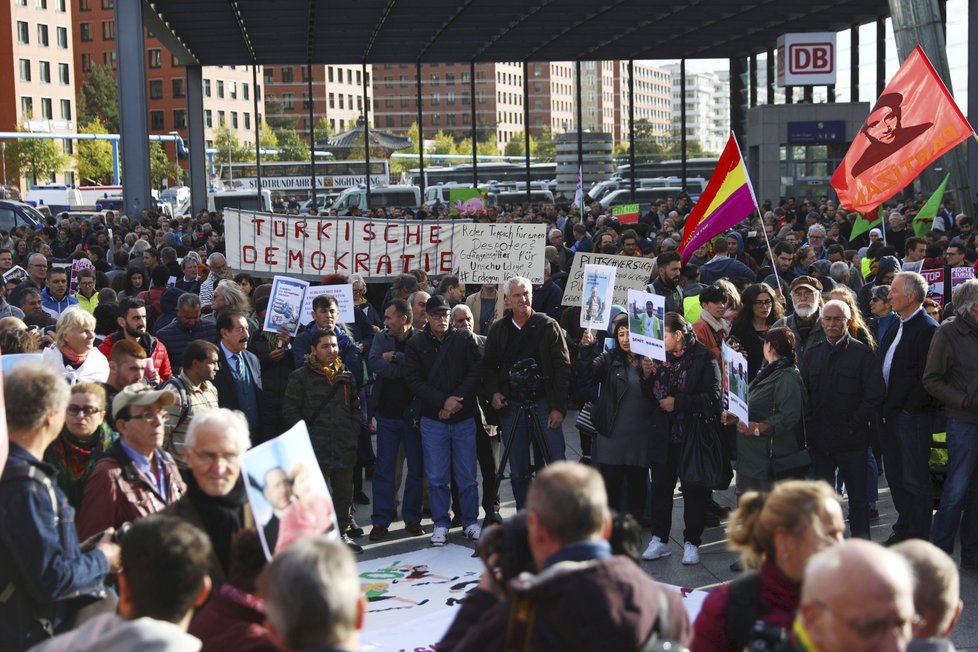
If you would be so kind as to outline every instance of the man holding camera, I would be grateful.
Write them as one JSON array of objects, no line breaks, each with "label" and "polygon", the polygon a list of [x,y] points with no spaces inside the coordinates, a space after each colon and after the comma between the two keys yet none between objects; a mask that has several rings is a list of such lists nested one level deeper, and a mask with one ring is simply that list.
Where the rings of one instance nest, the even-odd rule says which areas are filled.
[{"label": "man holding camera", "polygon": [[[522,402],[532,408],[531,416],[537,419],[551,461],[565,460],[562,424],[567,407],[570,372],[569,353],[561,328],[555,320],[532,309],[532,286],[528,278],[512,277],[504,285],[504,294],[510,314],[492,324],[486,339],[482,390],[494,409],[499,410],[502,437],[507,438],[513,433],[509,451],[511,479],[517,510],[525,505],[530,476],[529,471],[530,424],[517,420]],[[536,366],[537,372],[519,373],[529,366],[528,360]],[[515,366],[518,372],[511,374]]]},{"label": "man holding camera", "polygon": [[[527,541],[538,575],[524,573],[515,579],[500,576],[496,569],[506,549],[482,551],[487,565],[477,589],[469,593],[452,625],[438,646],[439,652],[461,652],[468,650],[526,649],[575,651],[652,649],[652,642],[677,641],[684,647],[689,644],[693,633],[679,594],[661,587],[627,556],[613,556],[607,538],[611,532],[611,517],[604,485],[599,473],[588,466],[559,461],[542,471],[528,490],[526,520]],[[504,524],[503,536],[490,539],[505,546],[518,546],[522,543],[506,536],[515,532]]]}]

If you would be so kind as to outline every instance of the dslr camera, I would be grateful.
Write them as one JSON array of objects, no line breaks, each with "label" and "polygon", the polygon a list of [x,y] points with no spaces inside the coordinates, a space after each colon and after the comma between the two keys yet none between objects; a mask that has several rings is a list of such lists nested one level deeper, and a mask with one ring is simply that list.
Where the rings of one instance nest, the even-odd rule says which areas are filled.
[{"label": "dslr camera", "polygon": [[518,400],[527,400],[534,399],[542,393],[544,377],[539,364],[532,358],[525,358],[516,362],[509,371],[508,380],[510,389]]}]

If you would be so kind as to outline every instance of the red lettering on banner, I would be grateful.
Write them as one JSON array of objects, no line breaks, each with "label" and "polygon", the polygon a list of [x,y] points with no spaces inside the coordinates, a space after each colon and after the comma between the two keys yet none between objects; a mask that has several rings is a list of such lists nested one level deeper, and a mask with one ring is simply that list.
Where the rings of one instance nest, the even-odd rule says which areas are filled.
[{"label": "red lettering on banner", "polygon": [[338,270],[342,268],[344,270],[348,269],[347,265],[343,262],[343,258],[349,255],[349,252],[343,252],[337,257],[334,265],[334,269]]},{"label": "red lettering on banner", "polygon": [[361,252],[356,254],[355,253],[354,273],[365,272],[369,274],[370,270],[369,264],[370,254],[366,252]]},{"label": "red lettering on banner", "polygon": [[376,235],[373,229],[375,225],[371,222],[367,222],[369,223],[364,224],[364,234],[363,241],[370,241],[376,239]]},{"label": "red lettering on banner", "polygon": [[279,250],[279,247],[274,247],[270,246],[265,248],[264,263],[267,265],[276,265],[277,263],[274,252]]},{"label": "red lettering on banner", "polygon": [[254,225],[255,223],[256,233],[257,236],[261,236],[262,226],[267,219],[261,218],[255,218],[251,221]]},{"label": "red lettering on banner", "polygon": [[399,241],[395,238],[390,238],[389,233],[391,229],[397,229],[396,225],[388,225],[384,231],[384,241],[391,244],[395,244]]},{"label": "red lettering on banner", "polygon": [[345,224],[345,233],[344,240],[346,241],[350,241],[351,239],[351,222],[347,221]]},{"label": "red lettering on banner", "polygon": [[379,276],[382,272],[388,275],[392,274],[392,264],[390,256],[386,255],[381,255],[377,262],[377,266],[376,271]]},{"label": "red lettering on banner", "polygon": [[276,237],[285,237],[287,232],[287,223],[282,220],[273,220],[273,235]]},{"label": "red lettering on banner", "polygon": [[414,244],[421,244],[421,225],[405,225],[405,244],[411,244],[413,239]]},{"label": "red lettering on banner", "polygon": [[297,265],[301,270],[303,263],[303,252],[300,250],[289,250],[287,257],[287,268],[290,269],[293,267],[293,263],[296,262],[299,264]]},{"label": "red lettering on banner", "polygon": [[325,266],[327,261],[326,256],[323,252],[319,251],[314,251],[309,258],[309,262],[312,267],[318,271],[322,271]]},{"label": "red lettering on banner", "polygon": [[317,238],[320,240],[327,239],[327,240],[331,239],[328,229],[333,225],[329,222],[322,222],[322,221],[317,224]]},{"label": "red lettering on banner", "polygon": [[301,234],[304,237],[308,237],[307,226],[305,221],[298,221],[294,223],[294,237],[298,238]]},{"label": "red lettering on banner", "polygon": [[257,251],[255,247],[250,245],[246,245],[242,247],[242,261],[247,264],[254,264],[257,260]]},{"label": "red lettering on banner", "polygon": [[442,227],[437,225],[432,225],[429,230],[429,241],[434,244],[439,244],[443,241],[440,238],[440,231]]},{"label": "red lettering on banner", "polygon": [[440,253],[440,262],[439,271],[444,273],[448,273],[452,272],[452,268],[453,256],[452,252],[448,251],[444,251]]},{"label": "red lettering on banner", "polygon": [[425,253],[421,255],[423,255],[424,261],[422,268],[427,272],[433,272],[431,264],[430,255],[431,254]]},{"label": "red lettering on banner", "polygon": [[403,273],[407,273],[410,269],[411,265],[411,261],[416,257],[412,254],[405,253],[400,256],[403,263],[402,270]]}]

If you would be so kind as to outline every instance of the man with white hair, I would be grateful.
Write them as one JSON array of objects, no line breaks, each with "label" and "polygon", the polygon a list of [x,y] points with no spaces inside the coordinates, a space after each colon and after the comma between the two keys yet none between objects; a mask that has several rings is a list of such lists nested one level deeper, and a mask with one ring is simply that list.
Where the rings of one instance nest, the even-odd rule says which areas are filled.
[{"label": "man with white hair", "polygon": [[224,582],[229,569],[231,538],[242,529],[256,526],[249,504],[241,472],[241,457],[250,447],[248,422],[242,413],[224,408],[217,408],[199,414],[192,420],[187,432],[184,449],[190,473],[185,476],[188,492],[162,512],[185,520],[206,532],[214,549],[209,573],[216,589]]},{"label": "man with white hair", "polygon": [[973,380],[978,376],[978,280],[973,279],[961,284],[953,293],[955,319],[945,322],[933,335],[922,380],[925,390],[942,403],[947,417],[948,473],[940,503],[933,522],[932,541],[949,555],[953,552],[955,535],[960,522],[961,532],[961,566],[969,570],[978,570],[978,504],[969,499],[976,491],[973,480],[978,470],[978,393]]},{"label": "man with white hair", "polygon": [[228,267],[226,257],[222,254],[216,252],[207,257],[206,264],[209,270],[209,274],[205,280],[201,282],[199,292],[201,303],[204,308],[210,307],[213,301],[214,292],[217,285],[221,280],[233,278]]},{"label": "man with white hair", "polygon": [[914,639],[930,643],[946,642],[944,647],[914,644],[913,649],[918,650],[954,649],[947,640],[961,615],[963,604],[960,597],[960,579],[957,567],[949,555],[932,544],[918,539],[913,539],[894,545],[892,550],[906,559],[913,571],[915,583],[914,602],[919,619],[914,623],[913,634]]},{"label": "man with white hair", "polygon": [[822,260],[827,258],[827,252],[825,247],[826,235],[826,231],[824,227],[819,224],[815,224],[808,228],[807,237],[809,245],[816,254],[816,260]]},{"label": "man with white hair", "polygon": [[563,245],[563,233],[559,228],[550,229],[548,236],[548,241],[555,251],[556,257],[555,261],[560,271],[569,272],[573,259],[573,253]]},{"label": "man with white hair", "polygon": [[845,483],[849,496],[851,534],[855,537],[870,539],[869,508],[867,489],[867,453],[877,410],[885,398],[885,389],[880,364],[872,349],[848,335],[853,318],[849,306],[841,300],[830,300],[822,308],[820,318],[826,340],[810,346],[800,367],[807,392],[807,442],[812,455],[814,476],[832,483],[838,472]]},{"label": "man with white hair", "polygon": [[884,650],[905,650],[912,636],[912,625],[915,619],[913,574],[905,559],[896,553],[870,541],[852,539],[821,551],[813,556],[806,566],[799,609],[790,639],[790,650],[817,650],[821,652],[854,652]]},{"label": "man with white hair", "polygon": [[789,287],[789,292],[794,310],[793,314],[784,317],[775,322],[772,327],[788,326],[795,334],[795,350],[799,362],[804,360],[807,349],[816,344],[825,340],[825,336],[820,319],[822,283],[811,276],[799,276],[792,281]]}]

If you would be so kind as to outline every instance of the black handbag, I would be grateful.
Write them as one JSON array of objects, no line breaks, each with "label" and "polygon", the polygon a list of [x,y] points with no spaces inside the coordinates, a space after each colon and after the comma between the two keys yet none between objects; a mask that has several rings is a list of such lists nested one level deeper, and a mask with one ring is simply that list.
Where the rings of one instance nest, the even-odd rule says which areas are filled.
[{"label": "black handbag", "polygon": [[811,454],[807,447],[807,434],[804,415],[801,420],[802,426],[802,433],[801,438],[798,442],[800,450],[781,456],[774,456],[773,451],[774,439],[773,435],[768,438],[769,468],[771,477],[776,481],[791,479],[805,479],[812,464]]},{"label": "black handbag", "polygon": [[711,489],[725,488],[724,478],[728,487],[731,476],[729,472],[730,463],[725,458],[719,429],[720,425],[717,416],[707,417],[701,414],[692,414],[687,422],[687,430],[681,444],[679,467],[679,477],[684,487]]}]

